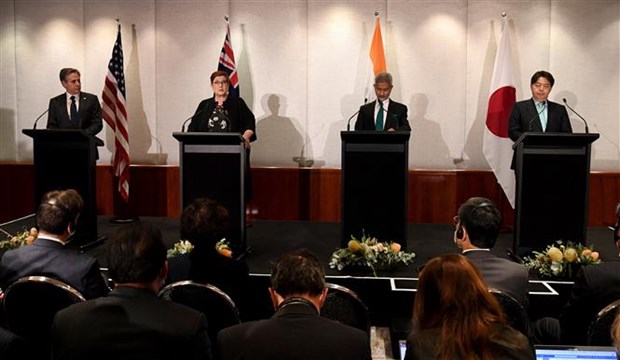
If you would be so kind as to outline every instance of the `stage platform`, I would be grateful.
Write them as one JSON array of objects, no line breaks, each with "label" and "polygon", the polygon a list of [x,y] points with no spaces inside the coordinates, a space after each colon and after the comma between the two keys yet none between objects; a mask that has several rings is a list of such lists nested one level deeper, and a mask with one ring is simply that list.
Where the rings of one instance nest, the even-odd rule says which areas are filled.
[{"label": "stage platform", "polygon": [[[247,243],[251,250],[245,258],[250,268],[254,298],[255,309],[245,317],[249,320],[269,317],[273,312],[266,289],[269,285],[270,264],[280,253],[294,249],[305,248],[313,252],[322,260],[327,272],[327,281],[346,286],[357,292],[369,308],[373,325],[379,327],[389,327],[397,332],[406,330],[408,320],[411,316],[417,278],[417,268],[430,259],[441,254],[459,252],[453,243],[453,225],[421,224],[409,224],[408,229],[408,249],[416,254],[415,261],[406,268],[387,273],[378,273],[378,277],[369,274],[352,274],[342,273],[328,267],[331,253],[340,246],[340,223],[267,221],[254,221],[247,231]],[[570,290],[571,282],[541,281],[533,277],[530,281],[529,310],[531,319],[558,314]],[[587,243],[600,252],[603,261],[619,261],[618,253],[612,240],[612,233],[607,227],[588,228]],[[179,240],[179,220],[159,217],[141,217],[140,221],[150,222],[159,227],[168,246]],[[98,235],[106,237],[110,237],[117,228],[127,225],[112,223],[110,216],[98,216]],[[493,252],[502,257],[507,257],[507,249],[512,247],[512,232],[501,232]],[[12,233],[31,226],[34,222],[33,217],[27,217],[1,226],[6,231]],[[105,241],[100,245],[84,251],[100,260],[101,267],[106,267]],[[398,338],[403,337],[402,333],[393,335]]]}]

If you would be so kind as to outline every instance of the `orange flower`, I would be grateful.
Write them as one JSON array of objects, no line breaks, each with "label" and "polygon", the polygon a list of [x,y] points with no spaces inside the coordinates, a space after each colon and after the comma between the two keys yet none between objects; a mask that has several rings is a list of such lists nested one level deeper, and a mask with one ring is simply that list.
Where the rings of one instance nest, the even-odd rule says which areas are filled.
[{"label": "orange flower", "polygon": [[549,257],[552,261],[558,262],[562,260],[564,256],[562,252],[559,248],[552,246],[547,252],[547,253]]},{"label": "orange flower", "polygon": [[599,258],[599,253],[597,252],[593,252],[592,251],[591,256],[593,260],[598,260]]},{"label": "orange flower", "polygon": [[396,253],[398,253],[401,249],[401,245],[398,243],[392,243],[391,245],[391,249]]}]

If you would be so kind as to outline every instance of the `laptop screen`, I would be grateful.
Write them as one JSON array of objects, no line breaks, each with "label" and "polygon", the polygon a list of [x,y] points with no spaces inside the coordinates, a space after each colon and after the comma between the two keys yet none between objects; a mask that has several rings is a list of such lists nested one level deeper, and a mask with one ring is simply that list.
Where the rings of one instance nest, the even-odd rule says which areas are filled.
[{"label": "laptop screen", "polygon": [[567,346],[535,346],[536,360],[619,360],[618,356],[614,347]]}]

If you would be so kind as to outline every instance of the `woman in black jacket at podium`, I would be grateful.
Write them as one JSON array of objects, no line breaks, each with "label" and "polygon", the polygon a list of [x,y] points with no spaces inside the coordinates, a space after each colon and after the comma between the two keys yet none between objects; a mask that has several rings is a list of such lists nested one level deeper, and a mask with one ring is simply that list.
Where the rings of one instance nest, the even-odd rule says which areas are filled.
[{"label": "woman in black jacket at podium", "polygon": [[188,127],[188,132],[235,132],[240,133],[244,140],[246,151],[246,182],[245,186],[246,200],[251,199],[251,184],[249,160],[250,158],[250,143],[256,140],[256,130],[255,117],[242,98],[235,96],[229,96],[230,81],[229,76],[225,71],[215,71],[210,75],[211,86],[213,90],[213,97],[201,101]]}]

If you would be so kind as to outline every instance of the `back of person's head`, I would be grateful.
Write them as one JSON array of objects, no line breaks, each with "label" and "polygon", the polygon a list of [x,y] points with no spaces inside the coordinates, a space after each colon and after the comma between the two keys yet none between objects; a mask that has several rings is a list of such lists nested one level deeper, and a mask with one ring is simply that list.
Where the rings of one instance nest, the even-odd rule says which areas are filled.
[{"label": "back of person's head", "polygon": [[162,240],[162,236],[160,230],[148,223],[137,222],[137,223],[121,228],[109,239],[107,259],[110,276],[114,282],[118,284],[129,283],[149,283],[155,280],[159,275],[166,261],[166,247]]},{"label": "back of person's head", "polygon": [[492,201],[483,197],[472,197],[460,206],[458,213],[459,222],[461,227],[464,227],[467,231],[471,244],[480,248],[491,248],[494,246],[498,236],[502,220],[502,216],[500,211]]},{"label": "back of person's head", "polygon": [[199,250],[203,248],[213,249],[216,242],[220,240],[225,234],[229,224],[229,213],[227,209],[216,201],[205,198],[199,198],[184,208],[181,218],[181,238],[189,241]]},{"label": "back of person's head", "polygon": [[55,235],[61,235],[67,230],[68,226],[74,228],[84,205],[83,199],[76,190],[71,189],[67,190],[55,190],[44,194],[42,201],[37,210],[36,217],[36,222],[39,229]]},{"label": "back of person's head", "polygon": [[505,323],[503,312],[498,302],[489,291],[476,267],[466,258],[460,254],[449,254],[431,259],[424,267],[419,278],[414,304],[414,315],[415,331],[431,329],[440,329],[442,345],[438,359],[451,359],[456,358],[467,359],[472,358],[475,353],[481,358],[489,358],[487,346],[495,325]]},{"label": "back of person's head", "polygon": [[313,254],[306,250],[298,250],[282,254],[272,266],[271,275],[271,286],[273,290],[285,299],[292,296],[297,296],[306,294],[312,296],[320,295],[325,287],[325,272],[318,258]]}]

